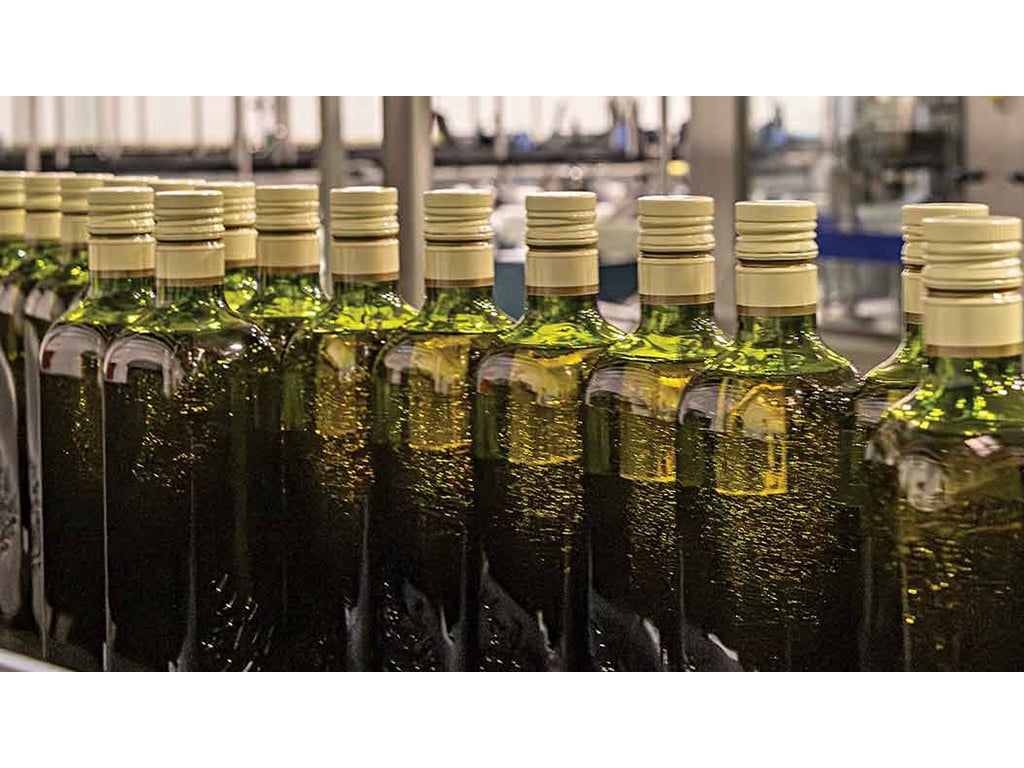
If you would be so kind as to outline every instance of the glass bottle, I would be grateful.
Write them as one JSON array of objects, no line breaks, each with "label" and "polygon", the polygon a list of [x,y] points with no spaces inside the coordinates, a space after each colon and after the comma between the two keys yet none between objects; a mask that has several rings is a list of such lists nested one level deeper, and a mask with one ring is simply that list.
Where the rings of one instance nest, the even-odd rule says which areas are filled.
[{"label": "glass bottle", "polygon": [[869,601],[868,667],[873,669],[999,671],[1024,669],[1024,494],[1021,469],[1024,464],[1024,378],[1022,374],[1021,221],[1015,217],[945,218],[924,219],[924,341],[930,369],[920,386],[885,412],[867,448],[874,557]]},{"label": "glass bottle", "polygon": [[256,275],[255,184],[250,181],[217,181],[201,183],[197,188],[221,191],[224,196],[224,209],[225,281],[224,286],[225,298],[232,309],[237,310],[256,294]]},{"label": "glass bottle", "polygon": [[279,402],[276,353],[262,331],[230,310],[223,297],[223,196],[218,191],[177,191],[156,194],[156,306],[111,343],[105,359],[105,409],[108,605],[107,668],[162,670],[255,670],[264,668],[273,655],[280,614],[283,522],[280,507]]},{"label": "glass bottle", "polygon": [[[33,476],[30,455],[38,452],[38,401],[40,329],[25,316],[26,299],[38,283],[55,273],[60,267],[61,194],[59,173],[38,173],[25,176],[25,232],[26,248],[24,258],[0,280],[0,341],[8,376],[5,411],[14,413],[9,423],[16,425],[16,455],[20,520],[16,538],[21,544],[20,575],[12,581],[6,577],[1,589],[9,595],[4,602],[17,609],[18,616],[6,623],[16,628],[23,645],[22,651],[34,656],[40,656],[39,628],[43,622],[40,583],[41,566],[39,516],[40,504],[38,478]],[[21,597],[14,599],[16,589]]]},{"label": "glass bottle", "polygon": [[477,577],[471,573],[468,528],[474,502],[471,448],[471,397],[477,364],[499,333],[513,324],[493,303],[494,261],[491,218],[494,198],[489,190],[449,189],[425,192],[425,302],[421,310],[385,348],[374,370],[374,498],[372,511],[378,604],[374,637],[376,667],[388,670],[451,671],[478,668],[479,657],[472,599]]},{"label": "glass bottle", "polygon": [[676,428],[681,395],[694,375],[729,343],[714,319],[714,203],[710,197],[649,197],[639,198],[638,280],[641,303],[641,322],[633,334],[611,345],[595,367],[586,388],[584,415],[584,518],[590,548],[589,639],[593,667],[603,670],[646,671],[677,670],[683,666],[679,630],[679,580],[676,514]]},{"label": "glass bottle", "polygon": [[917,386],[923,373],[927,370],[927,360],[924,353],[921,306],[922,297],[921,274],[924,247],[921,222],[926,218],[950,216],[987,216],[988,206],[975,203],[925,203],[902,206],[903,228],[903,246],[901,254],[904,268],[901,275],[903,328],[900,344],[889,357],[865,374],[862,388],[856,399],[857,421],[869,429],[877,424],[882,412]]},{"label": "glass bottle", "polygon": [[281,355],[294,333],[326,309],[330,301],[320,286],[319,202],[317,185],[272,185],[256,187],[257,271],[257,289],[253,298],[238,310],[265,329]]},{"label": "glass bottle", "polygon": [[603,350],[624,335],[601,317],[597,307],[598,265],[595,194],[583,192],[533,194],[527,197],[526,314],[512,329],[499,335],[498,346],[484,356],[479,366],[474,403],[473,445],[476,505],[473,523],[482,548],[479,592],[481,667],[488,670],[552,670],[577,668],[585,654],[579,646],[579,622],[585,620],[585,592],[581,600],[579,532],[582,509],[582,406],[586,380]]},{"label": "glass bottle", "polygon": [[[5,333],[0,339],[0,454],[0,647],[25,653],[39,649],[32,642],[30,605],[26,598],[26,580],[27,557],[23,550],[22,515],[18,447],[18,400],[15,387],[15,371],[11,366],[7,346],[15,344],[13,318],[0,319],[0,327]],[[0,281],[27,260],[25,237],[25,172],[0,172]],[[12,357],[16,348],[11,346]]]},{"label": "glass bottle", "polygon": [[816,210],[813,203],[801,201],[737,202],[736,285],[738,328],[734,344],[709,363],[684,392],[680,413],[678,465],[679,534],[681,550],[684,666],[701,670],[845,670],[857,667],[857,508],[849,477],[854,429],[853,397],[858,387],[857,373],[845,359],[825,345],[816,334],[817,273]]},{"label": "glass bottle", "polygon": [[286,509],[289,520],[286,607],[286,667],[297,670],[364,670],[370,667],[370,611],[368,533],[369,499],[373,476],[370,460],[370,380],[372,365],[387,338],[416,313],[397,293],[399,267],[397,190],[389,187],[352,187],[331,190],[331,232],[330,269],[334,283],[333,299],[321,314],[294,335],[283,357],[283,433]]},{"label": "glass bottle", "polygon": [[45,657],[55,664],[74,669],[90,670],[102,668],[105,628],[103,380],[102,361],[107,348],[114,337],[152,307],[155,242],[153,238],[153,194],[150,188],[110,187],[89,190],[87,224],[89,236],[88,263],[89,286],[81,302],[60,317],[42,339],[40,359],[40,434],[44,584],[46,608],[43,636]]}]

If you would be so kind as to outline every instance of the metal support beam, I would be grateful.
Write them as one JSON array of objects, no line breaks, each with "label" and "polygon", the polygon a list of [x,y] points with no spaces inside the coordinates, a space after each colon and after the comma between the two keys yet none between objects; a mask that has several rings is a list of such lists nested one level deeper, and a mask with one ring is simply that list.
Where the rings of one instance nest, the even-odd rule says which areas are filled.
[{"label": "metal support beam", "polygon": [[659,160],[660,164],[659,175],[660,192],[663,196],[668,194],[669,188],[668,166],[671,151],[670,147],[669,112],[668,96],[660,96],[659,101],[660,120],[659,143]]},{"label": "metal support beam", "polygon": [[320,96],[319,100],[321,137],[319,155],[321,217],[324,222],[328,222],[330,205],[329,194],[331,189],[345,186],[347,178],[347,165],[341,130],[341,96]]},{"label": "metal support beam", "polygon": [[232,157],[239,177],[246,178],[251,177],[253,172],[252,163],[252,155],[249,149],[245,124],[245,109],[244,96],[233,96],[233,122]]},{"label": "metal support beam", "polygon": [[423,303],[424,279],[422,248],[423,230],[423,194],[432,184],[433,160],[431,99],[423,96],[401,97],[383,98],[384,135],[383,151],[385,183],[398,189],[399,205],[401,268],[401,291],[406,300],[418,307]]},{"label": "metal support beam", "polygon": [[745,97],[691,97],[691,112],[688,135],[691,188],[693,194],[712,196],[715,200],[716,314],[721,324],[728,330],[734,330],[736,320],[734,278],[734,203],[746,198],[747,138],[747,103]]},{"label": "metal support beam", "polygon": [[27,117],[28,139],[26,147],[25,164],[26,171],[41,171],[41,152],[39,132],[39,97],[29,96],[27,100]]}]

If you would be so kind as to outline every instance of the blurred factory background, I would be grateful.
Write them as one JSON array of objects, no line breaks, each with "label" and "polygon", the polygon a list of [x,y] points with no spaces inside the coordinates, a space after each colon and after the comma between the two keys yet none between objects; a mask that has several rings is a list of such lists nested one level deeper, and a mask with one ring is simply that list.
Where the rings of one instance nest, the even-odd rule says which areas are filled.
[{"label": "blurred factory background", "polygon": [[718,313],[727,328],[733,325],[731,202],[747,198],[806,198],[818,203],[821,282],[820,320],[825,337],[864,369],[888,355],[899,333],[900,206],[909,202],[969,200],[988,203],[994,212],[1024,216],[1024,99],[1017,97],[601,97],[589,96],[499,97],[158,97],[0,97],[0,168],[192,175],[204,177],[251,176],[259,183],[311,181],[323,186],[388,183],[398,187],[402,204],[403,290],[413,301],[421,294],[421,191],[432,187],[489,185],[497,191],[495,223],[499,243],[496,277],[497,299],[510,314],[519,315],[522,305],[524,195],[535,189],[587,189],[598,193],[603,309],[610,318],[627,328],[636,318],[635,199],[642,194],[693,192],[717,198]]}]

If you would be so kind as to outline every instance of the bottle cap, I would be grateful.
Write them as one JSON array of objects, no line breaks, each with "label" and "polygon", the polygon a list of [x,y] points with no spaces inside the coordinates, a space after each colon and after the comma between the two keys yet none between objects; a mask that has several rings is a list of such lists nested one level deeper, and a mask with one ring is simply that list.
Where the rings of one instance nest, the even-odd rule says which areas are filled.
[{"label": "bottle cap", "polygon": [[59,182],[61,198],[61,212],[66,215],[87,214],[88,210],[87,194],[89,190],[103,187],[108,179],[112,178],[110,174],[74,174],[76,175],[61,176]]},{"label": "bottle cap", "polygon": [[638,248],[642,253],[656,255],[660,253],[707,252],[714,250],[714,199],[704,196],[645,196],[638,199]]},{"label": "bottle cap", "polygon": [[491,220],[495,196],[491,190],[481,189],[441,189],[424,192],[425,222],[425,239],[429,242],[471,242],[489,240],[494,237],[494,233]]},{"label": "bottle cap", "polygon": [[255,194],[256,184],[251,181],[211,181],[198,184],[194,187],[198,190],[210,190],[222,192],[223,197],[224,219],[224,228],[254,227],[256,219]]},{"label": "bottle cap", "polygon": [[152,235],[155,227],[154,214],[154,193],[150,187],[101,187],[88,190],[87,197],[89,211],[87,219],[89,236],[88,247],[90,272],[110,277],[144,276],[153,274],[155,262],[155,242]]},{"label": "bottle cap", "polygon": [[743,201],[735,203],[736,236],[735,255],[740,261],[761,262],[788,261],[811,261],[819,255],[816,240],[816,207],[813,202],[796,200],[774,200],[770,201]]},{"label": "bottle cap", "polygon": [[526,242],[528,246],[564,248],[595,246],[598,239],[596,220],[596,194],[589,192],[548,192],[528,195],[526,199]]},{"label": "bottle cap", "polygon": [[156,237],[158,241],[179,242],[190,242],[220,240],[224,234],[223,217],[223,196],[221,192],[210,190],[157,192],[155,196]]},{"label": "bottle cap", "polygon": [[130,187],[149,186],[154,182],[158,181],[158,177],[154,176],[136,175],[117,175],[104,181],[104,186],[115,187]]},{"label": "bottle cap", "polygon": [[198,184],[204,183],[204,179],[178,178],[155,178],[148,182],[156,193],[172,191],[187,191],[196,189]]},{"label": "bottle cap", "polygon": [[154,193],[150,187],[102,187],[92,189],[87,192],[89,234],[93,236],[107,236],[152,234],[155,228],[154,211]]},{"label": "bottle cap", "polygon": [[256,187],[256,229],[261,232],[308,232],[318,230],[320,225],[318,190],[317,185],[269,185]]},{"label": "bottle cap", "polygon": [[968,217],[987,216],[989,212],[988,206],[980,203],[944,202],[942,203],[930,203],[910,204],[902,206],[902,219],[903,245],[901,251],[901,258],[904,265],[920,267],[924,266],[924,238],[922,224],[925,218],[936,218],[953,216]]},{"label": "bottle cap", "polygon": [[61,208],[61,174],[55,173],[30,173],[25,178],[25,207],[28,212],[59,212]]},{"label": "bottle cap", "polygon": [[27,174],[20,171],[2,171],[0,175],[0,209],[23,209],[25,205],[25,181]]},{"label": "bottle cap", "polygon": [[332,238],[392,238],[397,236],[399,231],[397,195],[397,189],[391,187],[369,186],[354,186],[330,190],[330,223]]},{"label": "bottle cap", "polygon": [[963,292],[987,292],[1017,290],[1022,284],[1021,251],[1021,221],[1018,217],[995,216],[955,217],[925,218],[922,224],[925,243],[925,264],[922,274],[923,283],[928,290]]}]

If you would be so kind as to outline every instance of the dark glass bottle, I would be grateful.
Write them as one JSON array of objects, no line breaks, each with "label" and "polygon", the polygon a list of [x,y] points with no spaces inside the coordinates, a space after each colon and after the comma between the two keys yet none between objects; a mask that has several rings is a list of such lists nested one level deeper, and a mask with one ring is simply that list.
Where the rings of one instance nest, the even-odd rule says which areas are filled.
[{"label": "dark glass bottle", "polygon": [[281,355],[294,335],[300,328],[307,325],[327,308],[330,301],[320,285],[319,199],[317,186],[313,185],[271,185],[256,187],[257,271],[257,289],[252,299],[240,307],[239,312],[263,327]]},{"label": "dark glass bottle", "polygon": [[686,390],[681,403],[678,462],[684,665],[697,670],[847,670],[856,668],[859,609],[857,551],[858,515],[850,477],[854,424],[853,399],[859,383],[852,365],[817,338],[816,327],[817,278],[814,204],[800,201],[737,203],[736,281],[738,328],[734,344],[709,363]]},{"label": "dark glass bottle", "polygon": [[331,190],[331,271],[334,281],[333,300],[308,326],[298,330],[287,347],[282,364],[283,396],[282,421],[288,539],[285,632],[286,667],[295,670],[365,670],[371,668],[371,620],[368,525],[370,489],[374,479],[370,460],[371,400],[371,368],[386,339],[416,313],[397,295],[399,265],[397,190],[383,187],[354,187]]},{"label": "dark glass bottle", "polygon": [[[26,652],[33,648],[24,633],[29,607],[25,604],[23,564],[26,556],[23,550],[22,519],[18,459],[18,403],[15,387],[15,373],[10,364],[7,348],[15,342],[10,338],[14,333],[13,321],[0,318],[0,327],[5,335],[0,337],[0,647]],[[0,281],[5,280],[9,274],[27,260],[25,237],[25,174],[21,172],[0,172]]]},{"label": "dark glass bottle", "polygon": [[45,658],[56,664],[75,669],[101,669],[105,628],[103,380],[102,363],[107,347],[114,337],[152,307],[153,295],[154,243],[153,194],[149,188],[108,188],[89,191],[89,286],[81,302],[58,319],[42,339],[40,361],[40,415],[44,594],[47,608],[43,637]]},{"label": "dark glass bottle", "polygon": [[163,670],[255,670],[264,668],[273,655],[281,608],[283,522],[280,509],[279,394],[274,348],[260,330],[228,308],[223,295],[222,195],[217,191],[165,192],[156,195],[156,307],[112,342],[105,359],[108,616],[108,668]]},{"label": "dark glass bottle", "polygon": [[475,510],[473,524],[482,550],[478,596],[481,667],[487,670],[555,670],[580,668],[587,654],[579,646],[579,623],[587,619],[579,537],[582,511],[582,406],[586,380],[604,349],[624,335],[601,317],[597,307],[598,260],[595,197],[592,193],[540,193],[527,198],[526,314],[512,329],[499,335],[497,346],[480,361],[476,384],[473,438]]},{"label": "dark glass bottle", "polygon": [[39,419],[38,372],[40,329],[26,315],[26,299],[38,284],[55,273],[60,268],[60,180],[58,174],[40,173],[25,176],[25,232],[26,248],[24,258],[0,280],[0,346],[3,354],[6,379],[3,410],[14,413],[16,457],[20,519],[9,535],[20,547],[17,571],[6,567],[0,590],[8,595],[6,602],[14,613],[4,623],[12,632],[12,640],[0,642],[34,656],[42,655],[39,628],[43,622],[43,606],[41,585],[40,506],[38,477],[34,477],[29,455],[38,451]]},{"label": "dark glass bottle", "polygon": [[425,194],[425,266],[426,300],[421,310],[385,348],[374,369],[374,499],[371,512],[376,589],[375,666],[388,670],[455,671],[479,667],[476,594],[479,574],[470,568],[475,559],[469,548],[469,525],[474,502],[471,448],[471,399],[477,362],[499,333],[513,323],[496,308],[492,298],[494,269],[491,221],[493,195],[488,190],[435,190]]},{"label": "dark glass bottle", "polygon": [[924,341],[930,369],[919,387],[884,413],[869,443],[866,458],[873,558],[869,584],[867,666],[872,669],[920,671],[1014,671],[1024,669],[1024,592],[1024,377],[1021,370],[1022,330],[1020,245],[1021,223],[1016,217],[946,218],[924,220]]},{"label": "dark glass bottle", "polygon": [[642,197],[638,202],[640,231],[638,269],[641,310],[640,325],[632,335],[611,345],[594,368],[586,388],[584,415],[584,522],[590,549],[589,622],[584,628],[593,666],[600,670],[649,671],[682,669],[679,605],[679,579],[676,512],[676,428],[680,399],[692,377],[729,342],[714,320],[713,200],[707,197]]}]

